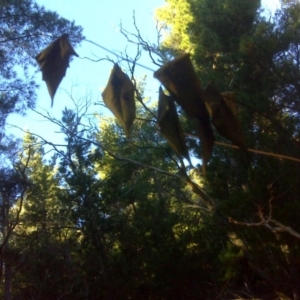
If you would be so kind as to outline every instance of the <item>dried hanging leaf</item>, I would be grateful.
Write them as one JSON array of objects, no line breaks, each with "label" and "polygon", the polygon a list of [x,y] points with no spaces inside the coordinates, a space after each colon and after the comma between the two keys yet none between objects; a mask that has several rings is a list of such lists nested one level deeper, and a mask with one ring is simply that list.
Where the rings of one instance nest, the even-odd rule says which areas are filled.
[{"label": "dried hanging leaf", "polygon": [[176,109],[175,104],[171,96],[166,96],[160,87],[159,92],[158,117],[158,123],[160,130],[162,134],[166,139],[170,145],[175,151],[178,154],[186,158],[190,162],[189,154],[187,149],[182,131]]},{"label": "dried hanging leaf", "polygon": [[135,88],[133,84],[129,78],[120,68],[117,63],[115,64],[110,76],[108,83],[102,94],[103,99],[106,105],[112,112],[121,124],[125,131],[127,138],[129,135],[129,130],[135,118],[136,110],[134,95]]},{"label": "dried hanging leaf", "polygon": [[207,131],[207,129],[203,126],[203,122],[199,119],[197,119],[197,129],[201,143],[202,164],[202,170],[205,177],[206,175],[207,164],[211,157],[215,140],[214,134]]},{"label": "dried hanging leaf", "polygon": [[235,92],[231,92],[227,91],[226,92],[222,92],[221,94],[227,105],[231,110],[235,117],[236,115],[237,117],[237,107],[235,99]]},{"label": "dried hanging leaf", "polygon": [[209,120],[208,114],[203,101],[199,96],[200,92],[202,91],[201,84],[193,68],[192,63],[188,54],[184,54],[167,63],[154,73],[154,77],[158,79],[166,88],[174,98],[182,107],[186,112],[190,116],[198,118],[203,118]]},{"label": "dried hanging leaf", "polygon": [[201,142],[203,167],[204,174],[206,171],[206,165],[211,155],[214,143],[214,135],[211,127],[210,120],[207,109],[201,96],[202,89],[201,84],[196,74],[189,56],[188,54],[184,54],[164,65],[154,73],[154,77],[158,79],[166,88],[174,98],[178,104],[182,107],[189,116],[197,118],[199,125],[199,134]]},{"label": "dried hanging leaf", "polygon": [[237,119],[232,111],[228,106],[220,93],[214,86],[211,81],[204,90],[202,94],[204,100],[212,119],[212,123],[219,133],[229,140],[235,145],[239,147],[244,150],[247,150],[244,139],[244,136],[241,130],[240,125]]},{"label": "dried hanging leaf", "polygon": [[63,34],[63,35],[50,44],[50,45],[43,50],[35,57],[41,69],[42,73],[42,79],[46,82],[49,93],[51,97],[51,108],[53,105],[53,100],[58,87],[63,78],[66,74],[66,70],[69,66],[69,60],[71,55],[74,55],[78,57],[78,55],[75,51],[71,45],[68,40],[68,34]]}]

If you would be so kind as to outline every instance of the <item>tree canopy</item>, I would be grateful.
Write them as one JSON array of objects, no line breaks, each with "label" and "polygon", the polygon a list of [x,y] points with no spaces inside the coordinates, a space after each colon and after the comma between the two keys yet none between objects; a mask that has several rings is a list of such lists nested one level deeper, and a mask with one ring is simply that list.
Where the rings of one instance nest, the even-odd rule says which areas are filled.
[{"label": "tree canopy", "polygon": [[[300,125],[299,86],[300,4],[296,1],[282,1],[282,6],[271,19],[261,14],[260,1],[215,0],[169,0],[156,12],[163,42],[155,46],[148,43],[138,31],[130,35],[124,29],[120,30],[128,39],[150,54],[150,59],[157,64],[155,75],[163,84],[159,99],[149,101],[144,79],[136,78],[134,70],[140,56],[130,59],[124,54],[129,67],[123,69],[115,64],[102,100],[115,113],[116,119],[98,114],[91,115],[87,112],[94,100],[89,98],[74,100],[75,108],[65,108],[60,120],[39,112],[48,122],[56,124],[64,137],[64,144],[58,144],[32,132],[25,133],[20,151],[10,139],[1,145],[0,192],[0,254],[1,296],[5,299],[272,299],[300,299],[300,260],[299,181],[300,175]],[[26,112],[28,106],[34,107],[36,83],[23,76],[19,71],[29,74],[36,55],[49,44],[65,33],[69,34],[70,41],[74,46],[82,40],[82,28],[37,5],[32,1],[6,0],[0,2],[0,57],[2,133],[7,115],[13,111]],[[203,113],[213,136],[209,156],[203,149]],[[191,63],[174,70],[173,63],[183,58]],[[54,154],[46,155],[46,145]],[[124,122],[127,111],[131,121]]]}]

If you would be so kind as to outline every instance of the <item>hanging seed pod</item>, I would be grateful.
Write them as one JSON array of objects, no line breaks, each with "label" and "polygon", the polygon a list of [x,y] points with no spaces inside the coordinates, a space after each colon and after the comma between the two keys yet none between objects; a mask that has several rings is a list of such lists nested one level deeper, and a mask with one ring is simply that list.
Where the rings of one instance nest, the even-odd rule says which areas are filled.
[{"label": "hanging seed pod", "polygon": [[103,99],[106,106],[110,109],[117,119],[121,124],[125,131],[127,137],[129,137],[129,130],[135,118],[136,114],[136,108],[134,96],[135,87],[129,78],[120,68],[117,63],[115,64],[108,81],[107,85],[102,94]]},{"label": "hanging seed pod", "polygon": [[236,118],[237,114],[237,107],[235,99],[235,92],[231,92],[227,91],[226,92],[222,92],[221,94],[227,105],[230,109]]},{"label": "hanging seed pod", "polygon": [[158,123],[160,131],[165,138],[173,149],[177,154],[186,158],[190,162],[189,154],[186,146],[183,134],[177,113],[176,109],[175,104],[171,96],[166,96],[160,86],[159,93],[158,116]]},{"label": "hanging seed pod", "polygon": [[202,166],[202,170],[205,177],[206,175],[206,169],[208,161],[210,160],[214,145],[215,139],[214,134],[207,131],[207,129],[203,126],[203,122],[201,120],[197,119],[197,127],[196,129],[198,133],[201,143]]},{"label": "hanging seed pod", "polygon": [[192,63],[188,54],[184,54],[167,63],[154,73],[154,77],[158,79],[166,88],[178,103],[186,112],[190,116],[206,120],[209,124],[209,118],[203,100],[199,97],[201,90],[202,92],[201,84],[193,68]]},{"label": "hanging seed pod", "polygon": [[201,142],[203,168],[204,174],[206,171],[206,165],[211,155],[214,143],[214,135],[211,127],[210,120],[207,109],[201,96],[202,89],[201,84],[196,74],[189,56],[188,54],[184,54],[167,63],[154,73],[154,77],[158,79],[165,87],[177,102],[189,116],[197,118],[199,125],[199,135]]},{"label": "hanging seed pod", "polygon": [[221,94],[215,87],[211,81],[203,91],[202,95],[204,100],[212,119],[212,123],[218,132],[223,136],[229,140],[235,145],[239,147],[243,150],[247,150],[244,139],[244,136],[239,123],[236,117],[232,111],[226,103]]},{"label": "hanging seed pod", "polygon": [[70,56],[74,55],[78,57],[78,55],[73,48],[69,42],[68,38],[68,34],[63,34],[63,35],[50,44],[50,45],[43,50],[35,57],[41,69],[42,73],[42,79],[46,82],[49,93],[51,97],[51,108],[53,105],[53,100],[58,87],[66,73],[66,71],[69,66],[69,62]]}]

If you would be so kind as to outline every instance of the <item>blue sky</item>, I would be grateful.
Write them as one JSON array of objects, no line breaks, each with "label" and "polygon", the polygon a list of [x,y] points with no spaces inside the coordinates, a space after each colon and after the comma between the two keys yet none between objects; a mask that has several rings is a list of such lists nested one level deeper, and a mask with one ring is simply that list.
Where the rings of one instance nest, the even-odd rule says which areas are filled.
[{"label": "blue sky", "polygon": [[[84,29],[84,34],[86,38],[95,42],[113,51],[121,52],[127,48],[129,52],[132,48],[118,31],[119,24],[122,22],[123,27],[133,32],[133,10],[135,12],[137,23],[144,37],[150,40],[154,40],[155,36],[155,30],[154,9],[162,5],[165,1],[161,0],[142,1],[134,0],[129,1],[117,0],[112,1],[94,0],[77,1],[69,0],[38,0],[37,3],[44,6],[49,9],[57,11],[60,15],[70,20],[75,20],[76,24],[81,25]],[[73,84],[78,84],[82,86],[86,86],[99,91],[99,87],[103,87],[105,85],[109,75],[112,64],[105,62],[94,63],[87,60],[78,59],[74,58],[61,87],[68,89]],[[84,41],[76,50],[80,57],[101,58],[108,56],[116,60],[117,58],[101,49]],[[60,95],[59,90],[55,102],[55,110]],[[139,69],[137,73],[142,72],[138,76],[146,72]],[[146,60],[144,62],[149,64],[150,62]]]},{"label": "blue sky", "polygon": [[[133,12],[135,12],[136,21],[144,38],[152,42],[156,41],[156,23],[154,17],[154,9],[163,5],[164,1],[162,0],[141,1],[137,0],[126,1],[120,0],[109,1],[95,0],[75,1],[71,0],[37,0],[36,2],[50,10],[55,11],[61,16],[70,20],[75,20],[77,25],[81,25],[84,29],[83,33],[87,39],[91,40],[114,52],[122,52],[126,51],[134,56],[136,52],[136,47],[127,43],[126,39],[118,30],[120,22],[125,29],[135,33],[133,26]],[[66,74],[55,95],[53,108],[51,108],[51,101],[45,84],[42,80],[42,75],[39,71],[35,75],[36,80],[39,84],[37,104],[36,109],[42,113],[46,114],[46,110],[52,116],[61,120],[61,113],[64,108],[74,108],[74,104],[68,95],[71,92],[75,100],[84,98],[88,95],[95,102],[102,101],[101,93],[106,84],[109,77],[112,66],[111,62],[104,61],[95,63],[83,58],[88,57],[95,59],[103,58],[107,56],[116,61],[119,59],[111,54],[87,42],[83,41],[76,51],[80,57],[72,60]],[[50,123],[34,112],[29,111],[25,117],[17,115],[9,116],[8,123],[16,125],[24,130],[28,129],[30,131],[45,137],[47,140],[58,143],[62,143],[62,135],[58,133],[59,128]],[[153,77],[153,72],[137,67],[135,74],[137,79],[147,76],[147,85],[148,93],[155,96],[157,92],[159,84]],[[139,62],[155,70],[157,67],[152,64],[146,52]],[[100,105],[93,105],[91,111],[103,112],[106,114],[113,115]],[[18,136],[22,137],[24,133],[17,129],[11,129],[11,131]],[[121,66],[127,67],[126,63],[122,61]]]},{"label": "blue sky", "polygon": [[[133,26],[133,11],[135,11],[136,21],[143,37],[151,42],[155,43],[156,39],[156,23],[154,17],[154,9],[165,4],[164,0],[153,0],[149,1],[133,0],[113,0],[109,1],[97,0],[86,0],[82,1],[66,0],[37,0],[36,2],[50,10],[55,11],[61,16],[70,20],[75,20],[76,24],[83,27],[86,38],[95,42],[113,51],[122,52],[126,51],[134,57],[136,48],[128,43],[118,30],[121,21],[123,27],[131,32],[135,32]],[[68,95],[69,92],[74,96],[75,100],[86,97],[88,94],[93,100],[93,102],[102,101],[101,93],[107,82],[113,64],[105,61],[96,63],[82,58],[86,57],[95,58],[103,58],[108,56],[116,61],[117,57],[89,43],[83,41],[81,45],[75,50],[79,54],[80,58],[74,58],[71,63],[66,75],[61,84],[55,96],[53,109],[51,106],[51,101],[45,83],[41,80],[42,76],[40,72],[35,73],[36,81],[40,84],[36,109],[43,113],[49,112],[50,115],[58,119],[61,119],[61,112],[65,107],[74,108],[74,104]],[[9,118],[7,123],[16,124],[22,128],[46,137],[49,141],[61,143],[61,136],[57,131],[60,129],[46,121],[40,116],[33,112],[30,112],[24,117],[16,115]],[[134,75],[138,79],[147,76],[147,83],[146,92],[155,99],[159,84],[153,77],[153,72],[137,67]],[[262,4],[271,10],[279,7],[279,0],[262,0]],[[146,52],[140,61],[144,65],[156,70],[157,66],[153,65]],[[112,115],[101,106],[95,105],[91,109],[98,112],[102,112],[109,115]],[[13,132],[22,138],[23,135],[22,131],[14,130]],[[126,69],[126,62],[120,64]]]}]

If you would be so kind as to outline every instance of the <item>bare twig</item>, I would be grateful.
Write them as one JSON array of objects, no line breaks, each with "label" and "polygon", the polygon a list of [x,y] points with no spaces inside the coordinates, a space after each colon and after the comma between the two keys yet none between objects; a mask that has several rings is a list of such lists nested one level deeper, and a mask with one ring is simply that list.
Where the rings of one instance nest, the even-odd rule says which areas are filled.
[{"label": "bare twig", "polygon": [[284,232],[288,233],[293,236],[300,240],[300,233],[299,233],[290,227],[283,224],[277,221],[272,218],[273,207],[272,203],[274,199],[272,196],[269,200],[269,211],[268,216],[265,216],[261,208],[259,206],[258,211],[258,215],[260,219],[260,222],[242,222],[235,220],[231,218],[228,218],[228,221],[233,224],[242,226],[251,227],[258,227],[263,226],[267,228],[271,231],[276,234]]},{"label": "bare twig", "polygon": [[[293,157],[280,154],[277,154],[269,152],[253,149],[248,148],[247,151],[263,155],[270,156],[287,160],[291,160],[300,163],[300,159]],[[215,141],[215,144],[226,147],[237,149],[239,149],[239,147],[234,145]],[[185,135],[193,138],[199,139],[199,137],[191,134],[186,134],[185,132]]]},{"label": "bare twig", "polygon": [[157,121],[157,116],[149,109],[145,103],[144,104],[143,98],[138,88],[137,87],[137,83],[134,76],[135,65],[137,65],[137,60],[139,59],[141,54],[139,48],[138,49],[135,59],[130,62],[132,62],[132,66],[129,66],[129,67],[131,74],[131,79],[134,83],[135,88],[136,98],[141,104],[147,112],[148,111]]},{"label": "bare twig", "polygon": [[94,144],[94,145],[101,148],[106,152],[112,157],[117,160],[126,162],[139,166],[143,168],[150,169],[156,172],[169,176],[179,179],[192,188],[193,192],[197,194],[202,200],[209,210],[209,211],[213,212],[214,210],[215,204],[213,200],[193,181],[186,175],[185,176],[181,176],[177,174],[171,173],[153,166],[136,161],[131,159],[120,157],[104,147],[100,144],[96,142],[90,142]]},{"label": "bare twig", "polygon": [[[287,160],[297,161],[296,162],[300,163],[300,159],[293,157],[280,154],[277,154],[254,149],[246,149],[250,152],[251,152],[263,155],[270,156]],[[234,145],[224,143],[220,142],[215,142],[215,144],[222,146],[229,147],[237,149],[239,149],[240,148]]]},{"label": "bare twig", "polygon": [[[87,39],[84,39],[85,41],[90,43],[96,46],[101,48],[106,51],[114,55],[120,59],[123,60],[127,61],[132,63],[133,61],[118,54],[104,47],[99,44]],[[146,66],[139,63],[137,63],[135,64],[141,67],[150,71],[154,72],[154,70]]]}]

